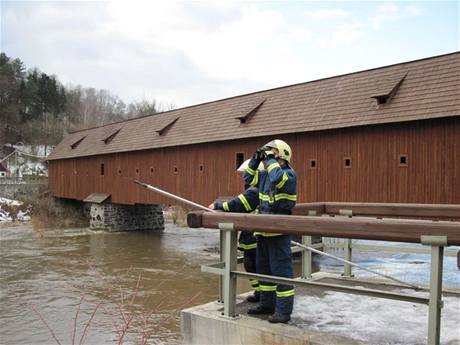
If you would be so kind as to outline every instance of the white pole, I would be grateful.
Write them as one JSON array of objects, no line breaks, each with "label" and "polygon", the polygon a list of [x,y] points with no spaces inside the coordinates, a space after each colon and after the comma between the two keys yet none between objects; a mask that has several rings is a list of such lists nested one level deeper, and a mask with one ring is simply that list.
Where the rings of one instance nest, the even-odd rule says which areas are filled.
[{"label": "white pole", "polygon": [[216,211],[207,207],[201,205],[189,200],[183,198],[168,192],[161,189],[145,183],[143,183],[137,180],[132,180],[136,183],[148,189],[159,193],[166,196],[177,200],[190,205],[201,209],[210,212],[216,212]]},{"label": "white pole", "polygon": [[382,274],[376,271],[371,270],[348,260],[343,259],[327,253],[320,251],[308,246],[299,243],[294,241],[290,242],[295,245],[313,252],[342,262],[369,272],[375,274],[402,284],[410,286],[416,289],[420,289],[422,288],[414,284],[408,283],[384,274]]}]

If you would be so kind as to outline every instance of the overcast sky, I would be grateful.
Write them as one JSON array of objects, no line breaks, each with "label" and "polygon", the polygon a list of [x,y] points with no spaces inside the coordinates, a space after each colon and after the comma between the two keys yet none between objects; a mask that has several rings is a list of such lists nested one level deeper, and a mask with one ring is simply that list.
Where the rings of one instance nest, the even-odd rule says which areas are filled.
[{"label": "overcast sky", "polygon": [[179,107],[290,84],[447,53],[459,50],[459,6],[457,1],[405,2],[324,2],[320,1],[288,2],[183,2],[161,1],[75,2],[1,1],[1,50],[11,57],[19,57],[29,67],[36,67],[49,74],[56,74],[61,82],[108,90],[119,96],[126,102],[148,98],[174,103]]}]

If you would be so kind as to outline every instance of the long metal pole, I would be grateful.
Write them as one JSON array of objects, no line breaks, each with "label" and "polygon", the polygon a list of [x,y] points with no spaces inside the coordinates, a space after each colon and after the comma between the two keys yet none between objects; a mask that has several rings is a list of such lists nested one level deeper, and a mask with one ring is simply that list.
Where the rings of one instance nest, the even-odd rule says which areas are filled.
[{"label": "long metal pole", "polygon": [[[366,268],[347,260],[320,251],[308,246],[306,246],[292,240],[291,243],[302,248],[306,249],[318,254],[332,258],[336,260],[340,261],[369,272],[386,278],[402,284],[410,286],[416,289],[421,289],[420,287],[414,284],[408,283],[400,280],[380,273]],[[165,191],[161,189],[145,183],[141,182],[137,180],[132,181],[148,189],[159,193],[166,196],[177,200],[182,202],[207,211],[215,213],[216,211],[186,199]]]},{"label": "long metal pole", "polygon": [[137,180],[132,181],[148,189],[159,193],[166,196],[177,200],[187,204],[201,209],[210,212],[217,212],[214,210],[194,202],[178,196],[151,185],[141,182]]},{"label": "long metal pole", "polygon": [[352,262],[330,254],[320,251],[308,246],[299,243],[294,241],[291,241],[291,243],[295,244],[295,245],[313,252],[345,263],[351,266],[353,266],[369,272],[375,274],[402,284],[410,286],[416,289],[421,289],[421,287],[417,285],[411,283],[405,282],[387,275],[379,273],[379,272],[371,270],[362,266]]}]

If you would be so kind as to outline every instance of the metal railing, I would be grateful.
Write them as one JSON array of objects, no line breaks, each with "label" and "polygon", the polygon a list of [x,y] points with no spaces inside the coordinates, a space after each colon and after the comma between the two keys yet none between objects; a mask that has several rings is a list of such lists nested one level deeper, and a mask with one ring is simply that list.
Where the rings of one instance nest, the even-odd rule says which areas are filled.
[{"label": "metal railing", "polygon": [[[212,265],[205,265],[201,267],[202,272],[217,274],[220,278],[219,299],[224,305],[223,316],[231,318],[239,317],[236,313],[236,283],[238,277],[253,279],[258,279],[269,282],[308,287],[313,287],[340,292],[402,301],[428,305],[428,330],[427,345],[440,345],[440,337],[441,309],[443,307],[442,292],[443,255],[456,256],[455,251],[443,251],[448,244],[448,236],[436,236],[422,235],[419,242],[431,248],[428,249],[390,246],[382,246],[353,243],[352,239],[347,238],[341,243],[324,243],[312,244],[312,236],[302,236],[302,244],[320,249],[335,248],[340,248],[344,250],[344,258],[351,261],[353,249],[391,251],[426,253],[431,253],[431,263],[429,292],[427,296],[413,295],[390,291],[385,291],[374,289],[321,282],[312,280],[312,253],[302,248],[302,276],[293,279],[246,272],[237,270],[237,233],[233,223],[219,223],[220,235],[220,262]],[[345,264],[343,276],[352,278],[352,269],[350,265]]]}]

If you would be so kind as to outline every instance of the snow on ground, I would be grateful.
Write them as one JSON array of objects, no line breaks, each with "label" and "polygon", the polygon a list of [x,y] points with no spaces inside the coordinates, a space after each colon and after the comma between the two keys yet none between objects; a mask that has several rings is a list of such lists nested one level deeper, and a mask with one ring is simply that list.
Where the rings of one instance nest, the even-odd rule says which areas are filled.
[{"label": "snow on ground", "polygon": [[0,223],[3,222],[8,222],[12,221],[12,219],[9,214],[9,213],[0,208]]},{"label": "snow on ground", "polygon": [[[347,294],[336,292],[326,292],[324,296],[304,296],[296,298],[294,309],[293,318],[301,320],[295,323],[315,330],[346,336],[380,345],[394,345],[399,344],[410,345],[426,344],[428,317],[428,306],[419,304]],[[460,315],[459,311],[460,301],[459,297],[444,297],[445,306],[442,310],[441,331],[441,344],[446,344],[454,340],[460,340]],[[400,292],[411,294],[411,290],[401,290]]]},{"label": "snow on ground", "polygon": [[[30,216],[30,209],[22,210],[17,208],[23,205],[23,203],[19,201],[5,198],[0,196],[0,222],[12,222],[14,217],[19,221],[23,222],[30,221],[31,217]],[[12,210],[16,216],[12,215],[8,210]]]},{"label": "snow on ground", "polygon": [[[354,250],[352,261],[366,268],[374,270],[382,274],[390,275],[398,279],[412,283],[423,285],[429,285],[430,281],[430,254],[400,253],[393,253],[381,251],[362,251]],[[444,264],[443,281],[444,287],[453,288],[460,288],[460,272],[457,268],[456,263],[456,257],[444,255]],[[315,262],[320,265],[321,271],[334,272],[334,273],[343,272],[343,264],[333,259],[314,257]],[[418,244],[361,240],[354,240],[353,243],[384,246],[396,246],[414,248],[423,248],[428,249],[431,247]],[[373,274],[362,270],[353,268],[353,275],[360,277],[370,277],[374,276]],[[327,251],[329,253],[343,258],[343,251]],[[460,250],[459,246],[446,247],[446,251],[449,250],[456,252]]]},{"label": "snow on ground", "polygon": [[22,205],[22,202],[15,200],[5,198],[1,197],[0,198],[0,207],[3,204],[11,206],[18,206]]},{"label": "snow on ground", "polygon": [[[424,305],[378,298],[333,292],[325,292],[324,296],[296,296],[293,316],[298,324],[308,328],[327,332],[331,332],[380,345],[394,345],[398,344],[411,345],[426,344],[428,317],[428,306]],[[423,285],[429,285],[430,273],[430,254],[391,253],[382,251],[376,252],[369,252],[354,250],[353,255],[353,261],[367,268],[410,282]],[[441,344],[446,344],[455,340],[460,342],[460,297],[443,296],[444,306],[442,310],[441,331]],[[443,286],[449,288],[460,289],[460,272],[457,268],[456,257],[444,257],[444,265]],[[321,271],[330,272],[343,272],[343,265],[334,260],[316,256],[314,260],[320,267]],[[356,277],[369,278],[373,274],[355,268],[353,272]],[[389,245],[402,245],[412,247],[421,247],[421,245],[411,244],[385,243]],[[398,291],[407,294],[415,294],[411,289],[402,289]],[[382,245],[382,242],[364,241],[358,241],[361,243]],[[333,255],[342,256],[344,251],[332,251]],[[448,247],[458,252],[460,247]]]}]

